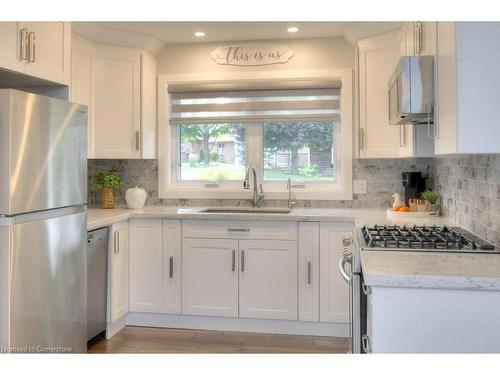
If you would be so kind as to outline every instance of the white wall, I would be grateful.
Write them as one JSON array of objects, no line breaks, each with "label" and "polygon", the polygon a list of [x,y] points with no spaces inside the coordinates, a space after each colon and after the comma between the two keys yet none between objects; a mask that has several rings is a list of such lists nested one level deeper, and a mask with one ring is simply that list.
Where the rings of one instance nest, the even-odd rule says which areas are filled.
[{"label": "white wall", "polygon": [[329,69],[354,68],[354,47],[342,38],[320,38],[316,39],[295,39],[262,41],[266,43],[281,43],[286,44],[294,51],[294,55],[287,63],[263,66],[245,67],[239,66],[219,65],[210,58],[211,51],[221,45],[229,44],[224,42],[210,43],[196,43],[167,45],[157,56],[158,74],[176,74],[211,73],[250,71],[267,71],[274,70],[279,71],[309,69]]}]

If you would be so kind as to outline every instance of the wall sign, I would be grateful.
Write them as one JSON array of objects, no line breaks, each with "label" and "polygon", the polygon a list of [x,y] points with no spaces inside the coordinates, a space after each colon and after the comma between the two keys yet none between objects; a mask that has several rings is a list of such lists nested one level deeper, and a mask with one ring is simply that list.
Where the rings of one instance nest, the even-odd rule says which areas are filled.
[{"label": "wall sign", "polygon": [[281,44],[259,43],[243,43],[239,44],[220,46],[212,51],[210,57],[217,63],[221,65],[251,66],[268,65],[273,64],[286,63],[289,59],[293,57],[293,52],[287,45]]}]

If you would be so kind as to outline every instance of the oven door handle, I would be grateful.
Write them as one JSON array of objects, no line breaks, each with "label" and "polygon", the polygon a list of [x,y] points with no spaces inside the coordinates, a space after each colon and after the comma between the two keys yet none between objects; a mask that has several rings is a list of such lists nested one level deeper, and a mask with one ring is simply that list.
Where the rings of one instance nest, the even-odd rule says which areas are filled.
[{"label": "oven door handle", "polygon": [[344,252],[340,260],[338,265],[342,278],[349,284],[351,284],[352,280],[352,275],[346,271],[345,266],[347,263],[352,264],[352,255],[348,253]]}]

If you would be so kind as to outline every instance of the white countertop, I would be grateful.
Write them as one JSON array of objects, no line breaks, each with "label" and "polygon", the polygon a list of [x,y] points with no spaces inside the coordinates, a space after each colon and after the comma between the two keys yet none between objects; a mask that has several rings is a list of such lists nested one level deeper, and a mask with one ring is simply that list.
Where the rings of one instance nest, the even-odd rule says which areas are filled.
[{"label": "white countertop", "polygon": [[283,221],[312,221],[349,222],[356,226],[380,224],[407,224],[411,223],[424,224],[442,224],[448,222],[446,218],[438,217],[426,219],[410,220],[406,219],[394,220],[389,220],[386,215],[386,211],[382,209],[320,209],[300,208],[294,209],[289,213],[275,213],[271,214],[253,213],[224,213],[202,212],[203,208],[190,207],[154,206],[147,206],[142,209],[134,210],[123,208],[110,209],[88,208],[87,229],[90,230],[110,225],[116,222],[133,218],[151,218],[197,220],[256,220],[260,221],[264,220]]},{"label": "white countertop", "polygon": [[[370,286],[459,289],[490,290],[500,290],[500,254],[472,254],[417,252],[380,251],[362,251],[361,259],[365,283]],[[357,227],[378,224],[450,224],[448,218],[438,217],[426,219],[403,219],[395,221],[387,218],[385,209],[313,209],[303,208],[293,209],[289,214],[235,213],[204,213],[201,208],[191,207],[151,206],[138,210],[133,210],[124,208],[110,209],[88,208],[88,230],[104,227],[120,221],[136,218],[201,220],[243,220],[310,221],[348,222]]]},{"label": "white countertop", "polygon": [[387,251],[362,251],[361,259],[365,284],[374,287],[399,287],[422,288],[454,289],[469,290],[493,290],[500,291],[500,254],[439,253],[433,252],[409,252]]}]

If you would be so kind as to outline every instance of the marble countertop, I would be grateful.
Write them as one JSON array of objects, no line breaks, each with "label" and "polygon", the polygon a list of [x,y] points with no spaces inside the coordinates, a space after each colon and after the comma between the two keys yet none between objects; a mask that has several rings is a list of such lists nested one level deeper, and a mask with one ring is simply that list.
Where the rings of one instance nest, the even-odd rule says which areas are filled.
[{"label": "marble countertop", "polygon": [[397,287],[478,290],[500,291],[500,254],[439,253],[433,252],[408,252],[386,251],[362,251],[361,260],[365,284],[374,287]]},{"label": "marble countertop", "polygon": [[294,209],[289,213],[274,213],[270,214],[256,213],[223,213],[203,212],[204,207],[183,207],[161,206],[147,206],[142,209],[134,210],[123,208],[110,209],[88,208],[87,229],[91,230],[110,225],[114,223],[132,218],[151,218],[197,220],[255,220],[260,221],[264,220],[283,221],[313,221],[346,222],[351,223],[356,226],[380,224],[407,224],[411,223],[424,224],[438,224],[447,223],[447,218],[439,217],[426,219],[410,220],[406,219],[392,220],[388,219],[385,210],[381,209],[324,209],[300,208]]},{"label": "marble countertop", "polygon": [[[399,287],[486,290],[500,290],[500,254],[469,254],[422,252],[374,251],[362,250],[361,261],[365,283],[373,287]],[[120,221],[136,218],[201,220],[242,220],[313,221],[324,221],[350,223],[357,227],[364,225],[385,224],[450,224],[449,219],[441,216],[427,219],[401,219],[396,221],[388,219],[384,209],[313,209],[303,208],[293,209],[289,214],[235,213],[212,213],[202,212],[203,208],[189,207],[152,206],[137,210],[122,208],[110,209],[88,208],[88,217],[87,226],[88,230],[104,227]]]}]

